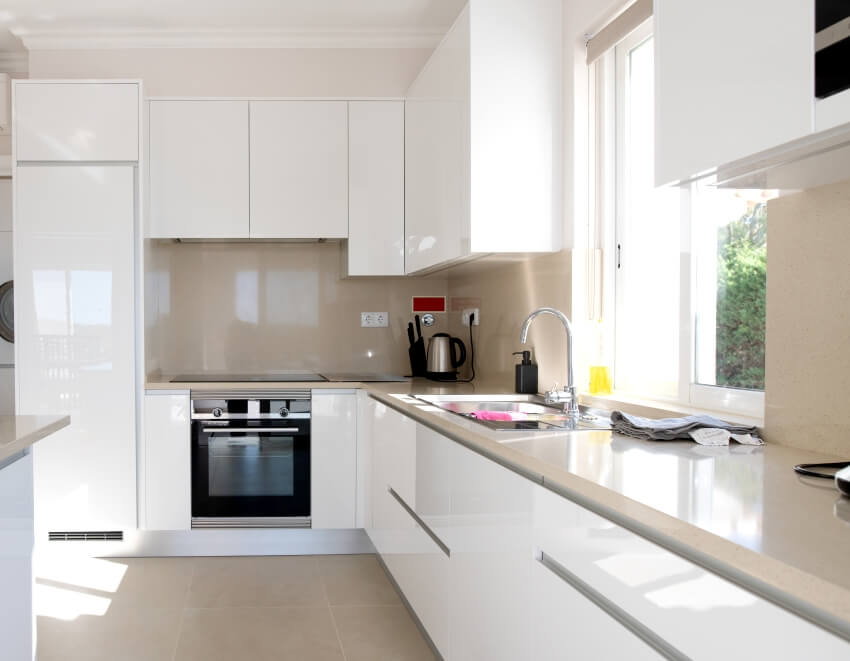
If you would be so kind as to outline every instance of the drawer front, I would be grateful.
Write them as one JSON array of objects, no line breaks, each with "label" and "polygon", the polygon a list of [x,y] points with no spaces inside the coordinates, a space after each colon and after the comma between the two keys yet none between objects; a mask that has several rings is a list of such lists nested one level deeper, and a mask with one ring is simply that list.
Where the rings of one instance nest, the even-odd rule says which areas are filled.
[{"label": "drawer front", "polygon": [[[850,658],[850,643],[841,639],[740,587],[684,559],[542,487],[535,486],[535,545],[538,555],[548,559],[545,570],[562,569],[573,587],[584,586],[589,608],[591,602],[612,604],[625,619],[620,619],[623,626],[649,635],[643,637],[667,658],[713,659],[724,658],[810,658],[819,653],[826,658]],[[580,631],[581,624],[574,628],[567,624],[563,636]]]},{"label": "drawer front", "polygon": [[28,83],[15,85],[15,100],[16,160],[21,161],[137,161],[139,157],[139,85],[135,83],[64,83]]}]

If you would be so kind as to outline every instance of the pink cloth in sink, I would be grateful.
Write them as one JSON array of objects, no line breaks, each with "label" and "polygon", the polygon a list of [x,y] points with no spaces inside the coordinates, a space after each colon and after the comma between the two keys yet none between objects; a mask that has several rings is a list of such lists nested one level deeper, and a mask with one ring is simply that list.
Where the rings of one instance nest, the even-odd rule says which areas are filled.
[{"label": "pink cloth in sink", "polygon": [[488,421],[506,421],[523,420],[527,417],[525,414],[508,412],[481,410],[477,410],[470,413],[470,417]]}]

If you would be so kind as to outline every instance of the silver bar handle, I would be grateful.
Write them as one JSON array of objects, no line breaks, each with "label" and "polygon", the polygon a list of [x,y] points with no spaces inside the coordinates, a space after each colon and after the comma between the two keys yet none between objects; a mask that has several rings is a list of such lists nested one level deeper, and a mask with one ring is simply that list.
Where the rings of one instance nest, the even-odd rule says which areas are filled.
[{"label": "silver bar handle", "polygon": [[627,612],[584,581],[552,557],[541,550],[537,557],[537,561],[585,597],[665,658],[675,661],[690,661],[690,657],[684,654]]},{"label": "silver bar handle", "polygon": [[201,430],[205,433],[226,432],[267,432],[290,433],[294,433],[301,430],[297,427],[206,427]]},{"label": "silver bar handle", "polygon": [[451,550],[416,513],[400,496],[392,487],[388,487],[388,492],[427,534],[447,557],[451,556]]}]

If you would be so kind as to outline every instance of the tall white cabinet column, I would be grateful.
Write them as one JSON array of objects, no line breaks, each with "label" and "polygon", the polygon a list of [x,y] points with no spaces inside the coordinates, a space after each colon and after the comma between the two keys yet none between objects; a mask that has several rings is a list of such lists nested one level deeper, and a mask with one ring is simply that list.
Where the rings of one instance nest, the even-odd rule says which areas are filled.
[{"label": "tall white cabinet column", "polygon": [[[16,81],[14,120],[16,149],[24,126],[28,135],[53,135],[58,137],[35,152],[39,160],[28,160],[29,150],[14,153],[14,247],[17,411],[22,414],[70,414],[71,424],[34,449],[35,527],[38,542],[49,531],[112,531],[136,528],[136,388],[135,250],[138,198],[139,82],[115,83]],[[63,96],[68,94],[73,108],[111,104],[110,123],[93,128],[85,124],[89,143],[81,161],[72,143],[81,135],[68,127]]]}]

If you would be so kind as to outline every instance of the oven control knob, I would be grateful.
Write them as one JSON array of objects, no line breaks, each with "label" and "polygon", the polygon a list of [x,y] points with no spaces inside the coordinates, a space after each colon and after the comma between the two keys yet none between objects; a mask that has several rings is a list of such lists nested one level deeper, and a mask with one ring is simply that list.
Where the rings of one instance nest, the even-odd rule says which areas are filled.
[{"label": "oven control knob", "polygon": [[221,416],[223,412],[222,408],[218,407],[217,407],[212,410],[213,417],[218,417],[222,417]]},{"label": "oven control knob", "polygon": [[285,407],[281,407],[279,410],[279,415],[282,417],[288,417],[289,413],[289,409]]}]

